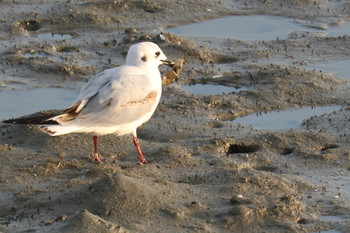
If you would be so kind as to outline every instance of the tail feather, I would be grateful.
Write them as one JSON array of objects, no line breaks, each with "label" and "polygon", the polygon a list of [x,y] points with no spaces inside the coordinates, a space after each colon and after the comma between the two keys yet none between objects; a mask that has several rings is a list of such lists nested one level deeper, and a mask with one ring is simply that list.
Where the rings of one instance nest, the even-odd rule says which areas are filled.
[{"label": "tail feather", "polygon": [[3,123],[20,124],[59,124],[56,121],[50,120],[46,117],[30,117],[26,118],[22,118],[10,119],[2,121]]},{"label": "tail feather", "polygon": [[62,118],[67,121],[74,119],[67,110],[62,111],[56,110],[51,110],[49,111],[44,111],[27,116],[2,121],[3,123],[20,124],[34,124],[43,125],[39,127],[43,132],[51,136],[57,136],[65,134],[72,133],[81,129],[80,127],[72,126],[61,125],[60,123]]},{"label": "tail feather", "polygon": [[40,127],[40,128],[43,132],[51,136],[57,136],[66,134],[73,133],[79,130],[80,128],[81,127],[71,126],[53,125],[44,125]]},{"label": "tail feather", "polygon": [[61,110],[60,112],[56,111],[44,111],[35,114],[18,118],[9,119],[1,121],[4,123],[17,124],[46,124],[50,125],[55,124],[53,125],[58,124],[57,121],[53,120],[54,117],[61,113]]}]

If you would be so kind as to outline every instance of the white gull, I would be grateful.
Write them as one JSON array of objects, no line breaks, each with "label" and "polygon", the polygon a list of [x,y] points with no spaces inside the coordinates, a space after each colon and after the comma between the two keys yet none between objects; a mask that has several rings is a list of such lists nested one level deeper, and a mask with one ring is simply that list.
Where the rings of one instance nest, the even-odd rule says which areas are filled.
[{"label": "white gull", "polygon": [[[108,69],[98,74],[85,85],[81,90],[75,102],[67,109],[60,114],[39,122],[43,124],[39,129],[51,136],[55,136],[73,133],[88,133],[93,134],[94,148],[94,160],[101,161],[97,148],[97,135],[115,134],[119,136],[132,134],[134,143],[139,154],[141,163],[146,163],[145,158],[140,148],[137,136],[137,128],[150,119],[155,111],[160,99],[162,90],[162,82],[160,73],[158,68],[160,64],[172,65],[173,63],[168,59],[157,45],[151,42],[142,42],[131,46],[127,54],[126,64],[116,68]],[[26,122],[16,119],[3,121],[7,123],[21,123]]]}]

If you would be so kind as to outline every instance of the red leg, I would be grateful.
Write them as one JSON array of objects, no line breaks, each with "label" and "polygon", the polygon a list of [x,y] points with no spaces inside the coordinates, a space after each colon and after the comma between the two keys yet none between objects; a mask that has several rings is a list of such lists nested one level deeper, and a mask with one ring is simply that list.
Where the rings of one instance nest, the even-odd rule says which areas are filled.
[{"label": "red leg", "polygon": [[100,162],[102,161],[99,156],[97,148],[97,136],[93,136],[94,146],[94,154],[93,154],[95,161]]},{"label": "red leg", "polygon": [[146,164],[147,162],[143,154],[139,145],[139,142],[137,137],[135,136],[133,136],[133,140],[134,144],[135,145],[137,150],[140,157],[140,161],[141,163]]}]

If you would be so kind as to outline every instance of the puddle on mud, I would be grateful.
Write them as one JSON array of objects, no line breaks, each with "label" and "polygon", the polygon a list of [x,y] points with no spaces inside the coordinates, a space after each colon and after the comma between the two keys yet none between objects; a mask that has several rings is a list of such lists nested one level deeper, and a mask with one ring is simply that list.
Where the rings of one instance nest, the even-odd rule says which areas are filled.
[{"label": "puddle on mud", "polygon": [[318,219],[322,221],[331,222],[339,222],[346,221],[347,219],[343,217],[337,216],[320,216]]},{"label": "puddle on mud", "polygon": [[199,83],[197,84],[193,84],[181,86],[181,89],[191,94],[204,95],[204,96],[215,95],[228,94],[233,92],[237,92],[250,89],[247,87],[239,87],[239,88],[221,85],[211,84],[203,84]]},{"label": "puddle on mud", "polygon": [[253,127],[264,130],[277,130],[300,129],[302,121],[313,116],[332,112],[340,109],[342,107],[335,105],[330,106],[314,107],[304,107],[296,109],[277,111],[259,114],[253,114],[233,120],[233,123],[236,123],[253,126]]},{"label": "puddle on mud", "polygon": [[[27,79],[14,76],[10,76],[6,77],[0,76],[0,94],[1,92],[1,91],[19,89],[25,88],[29,88],[33,87],[39,84],[36,82],[31,80],[29,83]],[[0,100],[1,102],[1,98]]]},{"label": "puddle on mud", "polygon": [[349,59],[345,60],[337,60],[329,61],[319,62],[313,65],[311,64],[307,67],[318,70],[322,70],[325,73],[332,73],[335,75],[334,76],[346,79],[350,79],[350,60]]},{"label": "puddle on mud", "polygon": [[46,58],[51,57],[53,56],[49,54],[41,51],[34,53],[25,53],[24,52],[23,57],[28,58]]},{"label": "puddle on mud", "polygon": [[[323,230],[325,231],[310,232],[311,233],[342,233],[342,231],[336,230]],[[340,217],[332,216],[323,216],[319,218],[319,220],[329,222],[339,222],[341,221],[327,220],[323,220],[320,218],[324,217],[328,218],[329,217],[333,217],[338,218]],[[344,221],[343,219],[342,221]]]},{"label": "puddle on mud", "polygon": [[263,63],[267,65],[270,64],[276,64],[284,67],[293,66],[291,67],[296,67],[310,71],[314,70],[318,72],[318,71],[322,71],[322,73],[326,74],[330,74],[336,77],[344,79],[350,79],[350,59],[339,60],[335,60],[325,61],[327,60],[313,61],[307,62],[307,64],[305,65],[299,65],[294,62],[290,61],[282,61],[268,60],[268,59]]},{"label": "puddle on mud", "polygon": [[325,230],[327,231],[323,231],[311,232],[312,233],[343,233],[341,231],[335,230]]},{"label": "puddle on mud", "polygon": [[346,23],[340,26],[333,26],[326,30],[319,29],[312,27],[305,26],[290,18],[276,16],[262,15],[246,15],[241,16],[231,16],[210,20],[203,22],[184,25],[166,29],[165,31],[182,36],[191,37],[205,37],[228,38],[232,38],[240,40],[274,40],[278,38],[285,39],[293,32],[298,31],[321,32],[331,36],[342,36],[345,34],[350,34],[350,22]]},{"label": "puddle on mud", "polygon": [[73,90],[66,89],[60,88],[37,88],[39,89],[22,90],[4,91],[0,91],[0,120],[9,119],[15,117],[19,117],[28,114],[34,113],[43,110],[58,109],[62,109],[70,106],[73,102],[77,96],[77,91]]},{"label": "puddle on mud", "polygon": [[348,192],[350,192],[350,181],[349,184],[345,185],[344,185],[343,189],[347,191]]},{"label": "puddle on mud", "polygon": [[37,38],[44,40],[60,40],[71,39],[74,37],[70,34],[56,33],[46,32],[48,33],[41,33],[37,35]]}]

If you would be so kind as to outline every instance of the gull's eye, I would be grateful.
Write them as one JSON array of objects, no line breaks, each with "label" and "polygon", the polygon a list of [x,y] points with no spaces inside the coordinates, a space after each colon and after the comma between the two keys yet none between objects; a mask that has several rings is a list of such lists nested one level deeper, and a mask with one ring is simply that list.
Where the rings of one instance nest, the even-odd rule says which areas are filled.
[{"label": "gull's eye", "polygon": [[158,50],[155,54],[157,58],[160,54],[160,53]]}]

